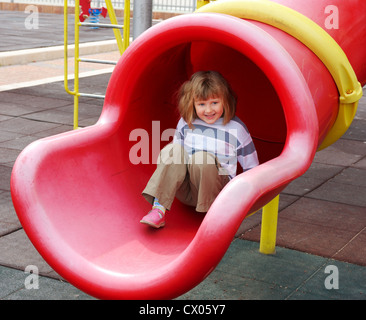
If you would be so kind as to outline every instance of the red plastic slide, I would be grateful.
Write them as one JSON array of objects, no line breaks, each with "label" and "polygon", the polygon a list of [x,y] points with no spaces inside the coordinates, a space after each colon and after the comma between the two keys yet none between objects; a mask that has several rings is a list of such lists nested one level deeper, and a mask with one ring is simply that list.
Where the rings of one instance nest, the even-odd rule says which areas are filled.
[{"label": "red plastic slide", "polygon": [[[105,299],[168,299],[176,297],[196,286],[213,270],[223,257],[243,219],[250,213],[256,211],[277,195],[287,184],[301,175],[308,169],[318,148],[333,126],[338,113],[339,92],[332,76],[323,63],[310,49],[287,33],[265,23],[242,19],[222,13],[194,13],[169,19],[149,29],[133,42],[123,55],[113,73],[108,86],[102,114],[96,125],[39,140],[28,146],[17,159],[12,173],[11,188],[14,206],[26,233],[36,248],[53,269],[73,285],[93,296]],[[158,152],[168,142],[179,118],[176,107],[175,94],[179,86],[196,70],[216,69],[227,78],[238,96],[237,114],[247,125],[257,148],[261,165],[236,177],[221,192],[207,214],[200,214],[176,201],[168,214],[166,228],[155,230],[138,222],[151,206],[142,198],[141,193],[154,169]],[[311,18],[324,29],[325,9],[327,3],[338,6],[341,17],[339,30],[326,30],[343,48],[361,84],[366,83],[366,26],[365,22],[366,2],[362,0],[351,1],[360,17],[342,0],[322,1],[318,0],[300,1],[278,1]]]}]

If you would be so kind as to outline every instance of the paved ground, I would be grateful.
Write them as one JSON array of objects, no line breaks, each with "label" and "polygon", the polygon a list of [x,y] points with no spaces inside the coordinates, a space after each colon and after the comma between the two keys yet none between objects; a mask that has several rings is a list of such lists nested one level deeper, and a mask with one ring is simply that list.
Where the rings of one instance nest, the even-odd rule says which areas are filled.
[{"label": "paved ground", "polygon": [[[0,11],[1,22],[0,27],[0,32],[2,39],[0,45],[0,52],[16,50],[36,48],[63,45],[64,41],[64,32],[63,15],[51,14],[43,13],[39,15],[37,28],[31,28],[36,26],[36,22],[34,19],[26,20],[30,15],[29,13],[14,11]],[[84,27],[80,29],[80,43],[114,39],[114,36],[110,29],[93,29]],[[73,43],[74,31],[74,19],[73,15],[68,15],[68,31],[70,43]],[[100,22],[109,23],[108,18],[101,17]],[[28,20],[28,27],[25,25]]]},{"label": "paved ground", "polygon": [[[236,237],[222,261],[209,277],[198,286],[179,299],[246,299],[250,300],[265,299],[285,300],[308,299],[366,299],[366,116],[366,96],[361,99],[355,119],[347,133],[331,147],[317,153],[311,168],[301,177],[289,185],[281,194],[276,255],[264,255],[259,253],[260,213],[255,214],[244,221]],[[0,299],[6,300],[41,299],[65,299],[78,300],[93,299],[61,279],[39,255],[26,236],[12,206],[9,182],[13,164],[20,151],[32,141],[72,129],[73,100],[64,90],[62,81],[56,81],[63,73],[62,68],[53,68],[52,83],[49,76],[36,62],[21,67],[28,71],[21,72],[18,66],[1,67],[1,74],[7,73],[0,84],[0,280]],[[82,90],[104,94],[110,74],[107,70],[93,69],[87,67],[84,75],[99,74],[83,78],[81,82]],[[81,99],[80,110],[80,126],[92,125],[98,119],[102,106],[102,100]],[[26,266],[36,266],[41,276],[38,289],[27,289],[27,278],[30,274],[25,272]],[[21,32],[22,26],[17,23],[18,32],[11,35],[14,46],[8,46],[12,49],[24,49],[24,45],[16,46],[23,38]],[[329,276],[334,275],[334,270],[338,271],[339,289],[329,289]],[[22,14],[0,11],[0,18],[11,19]],[[44,32],[45,42],[38,42],[47,46],[47,36],[53,40],[52,32]],[[60,60],[46,62],[49,67],[59,65]],[[34,72],[30,79],[26,72]],[[43,77],[38,76],[43,72]]]}]

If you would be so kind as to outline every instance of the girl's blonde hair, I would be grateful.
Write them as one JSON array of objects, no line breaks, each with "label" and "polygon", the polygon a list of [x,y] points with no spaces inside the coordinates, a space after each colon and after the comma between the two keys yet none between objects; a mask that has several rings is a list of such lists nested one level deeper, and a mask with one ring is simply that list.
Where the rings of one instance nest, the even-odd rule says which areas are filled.
[{"label": "girl's blonde hair", "polygon": [[195,100],[206,100],[211,98],[220,97],[223,101],[224,113],[223,111],[224,124],[228,123],[235,115],[236,109],[236,96],[228,83],[220,73],[215,71],[200,71],[193,74],[190,80],[183,83],[178,94],[178,108],[181,116],[186,122],[191,129],[193,119],[197,119],[197,116],[194,105]]}]

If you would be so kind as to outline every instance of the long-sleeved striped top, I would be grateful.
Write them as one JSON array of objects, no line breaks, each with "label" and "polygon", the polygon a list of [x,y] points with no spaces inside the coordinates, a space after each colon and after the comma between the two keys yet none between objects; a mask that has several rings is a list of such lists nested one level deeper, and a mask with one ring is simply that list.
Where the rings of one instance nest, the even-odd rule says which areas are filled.
[{"label": "long-sleeved striped top", "polygon": [[218,119],[214,124],[208,124],[197,118],[192,123],[194,129],[190,129],[185,121],[181,118],[177,125],[173,142],[181,144],[185,149],[190,157],[197,151],[205,151],[214,154],[217,158],[221,165],[220,174],[228,174],[230,178],[236,177],[237,167],[237,162],[239,162],[244,171],[248,170],[258,165],[258,159],[256,150],[248,130],[246,126],[236,115],[232,120],[223,126],[223,118]]}]

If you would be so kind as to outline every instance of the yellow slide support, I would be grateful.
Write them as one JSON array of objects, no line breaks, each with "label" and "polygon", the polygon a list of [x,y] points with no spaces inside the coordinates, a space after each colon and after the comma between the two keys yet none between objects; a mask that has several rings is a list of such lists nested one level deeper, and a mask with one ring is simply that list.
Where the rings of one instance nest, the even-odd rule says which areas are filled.
[{"label": "yellow slide support", "polygon": [[260,235],[260,247],[259,252],[266,254],[274,254],[275,252],[276,239],[277,229],[278,213],[279,201],[279,194],[276,197],[263,207],[262,212],[261,237]]}]

